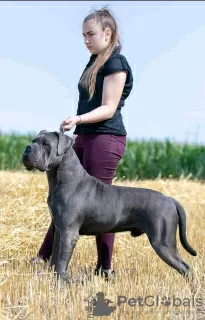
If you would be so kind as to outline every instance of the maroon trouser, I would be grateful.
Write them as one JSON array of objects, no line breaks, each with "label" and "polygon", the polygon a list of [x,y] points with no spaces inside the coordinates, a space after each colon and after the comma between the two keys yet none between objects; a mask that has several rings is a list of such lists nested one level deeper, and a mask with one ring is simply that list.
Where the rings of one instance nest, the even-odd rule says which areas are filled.
[{"label": "maroon trouser", "polygon": [[[117,166],[125,151],[126,145],[126,136],[119,136],[111,134],[87,134],[85,135],[78,135],[75,140],[75,143],[73,147],[83,167],[90,175],[95,177],[107,184],[111,184],[115,174]],[[115,233],[108,233],[106,234],[101,234],[96,236],[97,251],[98,255],[97,268],[101,267],[106,270],[111,268],[111,263]],[[49,259],[52,253],[53,242],[55,229],[54,225],[52,223],[48,230],[43,243],[38,253],[38,256],[45,260]]]}]

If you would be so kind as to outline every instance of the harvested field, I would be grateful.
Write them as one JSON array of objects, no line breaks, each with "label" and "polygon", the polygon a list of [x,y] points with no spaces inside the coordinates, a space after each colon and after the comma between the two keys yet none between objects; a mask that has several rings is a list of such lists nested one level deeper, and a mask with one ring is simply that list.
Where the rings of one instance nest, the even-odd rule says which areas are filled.
[{"label": "harvested field", "polygon": [[[189,242],[198,253],[197,257],[193,257],[181,247],[177,233],[178,248],[181,255],[194,269],[196,279],[195,296],[191,290],[189,284],[174,270],[169,267],[156,255],[149,242],[146,235],[136,238],[132,238],[129,233],[116,233],[112,266],[117,272],[116,281],[107,283],[100,278],[92,275],[90,280],[83,286],[75,283],[70,286],[56,289],[52,273],[47,271],[47,264],[32,266],[29,261],[31,257],[35,256],[42,242],[50,222],[50,216],[46,202],[48,189],[46,175],[41,173],[17,172],[8,172],[0,171],[0,302],[0,319],[57,320],[77,319],[82,320],[90,318],[99,319],[205,319],[205,183],[183,179],[178,181],[174,180],[120,181],[114,181],[114,184],[152,188],[174,197],[181,202],[187,213],[187,237]],[[90,268],[95,269],[96,256],[95,237],[80,237],[70,263],[71,270],[73,275],[83,277],[90,272]],[[92,298],[99,292],[103,292],[106,299],[113,301],[108,306],[116,306],[115,310],[108,316],[92,316]],[[129,298],[133,298],[137,300],[140,295],[144,299],[142,307]],[[128,301],[118,306],[118,296],[125,296]],[[169,303],[165,305],[161,303],[164,297],[170,298]],[[90,302],[86,301],[87,297]]]}]

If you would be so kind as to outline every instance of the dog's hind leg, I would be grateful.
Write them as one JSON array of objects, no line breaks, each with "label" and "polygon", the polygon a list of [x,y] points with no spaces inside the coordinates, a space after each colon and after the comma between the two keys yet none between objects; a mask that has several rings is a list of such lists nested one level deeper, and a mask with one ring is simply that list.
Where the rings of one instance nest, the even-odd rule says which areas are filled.
[{"label": "dog's hind leg", "polygon": [[177,250],[176,245],[176,223],[173,221],[168,223],[165,219],[161,219],[158,223],[159,224],[150,226],[149,234],[148,237],[151,244],[155,251],[162,260],[170,266],[179,272],[181,275],[186,276],[189,274],[189,270],[190,268],[187,263],[184,262],[180,256]]},{"label": "dog's hind leg", "polygon": [[194,273],[192,268],[187,262],[182,259],[177,249],[178,260],[179,258],[181,261],[187,269],[188,271],[186,275],[187,279],[191,281],[192,283],[194,280]]},{"label": "dog's hind leg", "polygon": [[188,270],[192,269],[191,268],[191,266],[186,262],[182,259],[177,249],[177,253],[178,257]]},{"label": "dog's hind leg", "polygon": [[187,276],[189,272],[189,270],[187,267],[181,260],[178,256],[175,249],[173,248],[168,247],[164,245],[160,245],[162,244],[156,242],[152,243],[152,246],[158,255],[163,261],[176,270],[182,275],[185,276]]}]

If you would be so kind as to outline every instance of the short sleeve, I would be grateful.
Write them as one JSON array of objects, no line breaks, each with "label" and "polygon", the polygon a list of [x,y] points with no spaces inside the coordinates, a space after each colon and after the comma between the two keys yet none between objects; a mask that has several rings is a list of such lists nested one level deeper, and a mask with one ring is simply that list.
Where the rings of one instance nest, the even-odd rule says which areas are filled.
[{"label": "short sleeve", "polygon": [[123,57],[117,56],[110,58],[104,65],[103,72],[104,76],[106,76],[116,72],[123,71],[123,70],[126,71],[128,70],[128,65],[127,67],[126,61],[124,61]]}]

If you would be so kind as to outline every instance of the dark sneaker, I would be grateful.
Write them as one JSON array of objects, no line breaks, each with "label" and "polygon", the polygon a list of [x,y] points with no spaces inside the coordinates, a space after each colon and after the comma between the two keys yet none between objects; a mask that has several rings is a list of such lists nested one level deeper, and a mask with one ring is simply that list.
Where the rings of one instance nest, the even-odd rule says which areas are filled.
[{"label": "dark sneaker", "polygon": [[106,280],[104,281],[108,281],[113,280],[114,282],[115,276],[115,271],[113,270],[109,272],[109,273],[102,270],[102,268],[96,268],[94,271],[94,275],[99,276],[100,276]]},{"label": "dark sneaker", "polygon": [[106,282],[110,281],[114,282],[115,280],[115,271],[113,270],[109,272],[110,273],[103,271],[102,272],[102,273]]},{"label": "dark sneaker", "polygon": [[47,260],[45,260],[39,256],[37,256],[30,259],[30,261],[31,264],[43,264],[47,262]]},{"label": "dark sneaker", "polygon": [[98,276],[101,275],[102,277],[102,269],[100,268],[95,268],[94,273],[94,275]]}]

